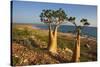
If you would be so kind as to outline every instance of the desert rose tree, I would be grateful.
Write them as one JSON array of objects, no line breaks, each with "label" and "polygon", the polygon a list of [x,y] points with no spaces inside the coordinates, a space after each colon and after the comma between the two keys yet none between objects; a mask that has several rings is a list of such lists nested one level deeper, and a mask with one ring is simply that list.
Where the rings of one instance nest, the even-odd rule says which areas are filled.
[{"label": "desert rose tree", "polygon": [[80,21],[82,23],[82,27],[81,25],[77,25],[75,21],[75,17],[71,17],[67,20],[70,22],[74,24],[75,26],[76,40],[75,38],[76,42],[75,40],[75,46],[73,52],[74,52],[72,58],[72,62],[79,62],[80,60],[80,35],[81,31],[84,27],[85,26],[91,25],[89,24],[87,19],[82,18]]},{"label": "desert rose tree", "polygon": [[57,53],[57,30],[60,25],[61,24],[67,20],[67,16],[64,10],[60,8],[58,10],[54,10],[48,9],[42,10],[41,14],[40,15],[41,22],[45,23],[48,27],[49,31],[49,37],[48,48],[51,53]]}]

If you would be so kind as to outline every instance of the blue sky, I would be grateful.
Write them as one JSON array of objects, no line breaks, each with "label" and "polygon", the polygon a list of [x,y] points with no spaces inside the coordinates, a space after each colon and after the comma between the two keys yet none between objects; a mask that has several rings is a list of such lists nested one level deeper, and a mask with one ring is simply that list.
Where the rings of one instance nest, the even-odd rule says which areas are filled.
[{"label": "blue sky", "polygon": [[[12,15],[13,13],[12,17],[13,15],[13,22],[20,23],[29,23],[40,24],[43,22],[40,22],[40,17],[39,16],[42,10],[45,9],[55,9],[53,10],[61,8],[64,10],[65,10],[66,14],[69,16],[75,16],[76,17],[76,21],[78,25],[79,24],[79,20],[82,18],[87,18],[91,25],[92,26],[96,27],[97,25],[97,7],[96,6],[86,5],[78,5],[68,4],[64,4],[50,3],[36,2],[21,1],[13,1],[13,10]],[[67,23],[67,25],[72,25],[69,23]]]}]

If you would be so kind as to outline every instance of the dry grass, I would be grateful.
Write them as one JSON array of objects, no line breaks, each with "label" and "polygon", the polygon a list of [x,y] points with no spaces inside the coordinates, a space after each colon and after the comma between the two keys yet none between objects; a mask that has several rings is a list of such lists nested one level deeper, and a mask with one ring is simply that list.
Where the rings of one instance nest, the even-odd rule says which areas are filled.
[{"label": "dry grass", "polygon": [[[64,48],[68,48],[71,52],[73,50],[74,44],[74,35],[70,34],[67,34],[59,32],[58,35],[58,55],[51,55],[48,51],[48,49],[46,49],[48,45],[48,30],[34,29],[33,28],[31,25],[13,25],[12,33],[13,37],[11,38],[13,38],[12,43],[12,65],[31,65],[46,64],[50,64],[65,63],[69,63],[71,59],[72,55],[73,54],[69,52],[64,50]],[[83,45],[87,44],[87,39],[85,38],[81,38],[81,57],[80,59],[82,62],[87,61],[96,61],[97,59],[97,44],[96,40],[90,40],[89,42],[89,46],[92,48],[90,49],[87,48]]]}]

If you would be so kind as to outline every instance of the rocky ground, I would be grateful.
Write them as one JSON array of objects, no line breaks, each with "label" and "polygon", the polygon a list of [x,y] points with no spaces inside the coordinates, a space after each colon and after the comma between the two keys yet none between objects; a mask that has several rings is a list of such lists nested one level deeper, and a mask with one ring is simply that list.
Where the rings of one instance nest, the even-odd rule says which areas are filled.
[{"label": "rocky ground", "polygon": [[[49,64],[54,64],[63,63],[67,63],[71,62],[71,58],[73,53],[72,49],[73,51],[74,39],[74,35],[70,33],[65,33],[67,34],[59,32],[57,38],[58,36],[58,53],[59,54],[55,55],[49,53],[47,48],[48,44],[48,30],[44,30],[38,29],[35,27],[35,28],[30,25],[13,25],[12,34],[12,57],[11,55],[12,59],[11,58],[12,62],[11,62],[13,66],[18,65],[18,66],[21,65],[32,65]],[[96,40],[89,38],[91,39],[87,38],[89,39],[82,37],[81,38],[81,56],[80,60],[81,62],[92,61],[96,61],[97,59],[97,44]]]}]

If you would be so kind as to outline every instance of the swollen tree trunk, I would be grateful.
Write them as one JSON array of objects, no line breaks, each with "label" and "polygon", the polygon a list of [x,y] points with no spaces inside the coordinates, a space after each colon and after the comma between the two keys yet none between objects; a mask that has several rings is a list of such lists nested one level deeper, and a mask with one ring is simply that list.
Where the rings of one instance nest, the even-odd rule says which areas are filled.
[{"label": "swollen tree trunk", "polygon": [[49,24],[48,29],[49,27],[49,32],[48,43],[48,50],[51,44],[52,33],[51,28],[51,24]]},{"label": "swollen tree trunk", "polygon": [[75,47],[73,53],[74,51],[72,58],[72,62],[79,62],[80,60],[80,29],[78,29],[77,32],[76,42]]},{"label": "swollen tree trunk", "polygon": [[57,53],[57,28],[56,26],[53,32],[51,31],[50,35],[51,39],[49,50],[51,53]]}]

